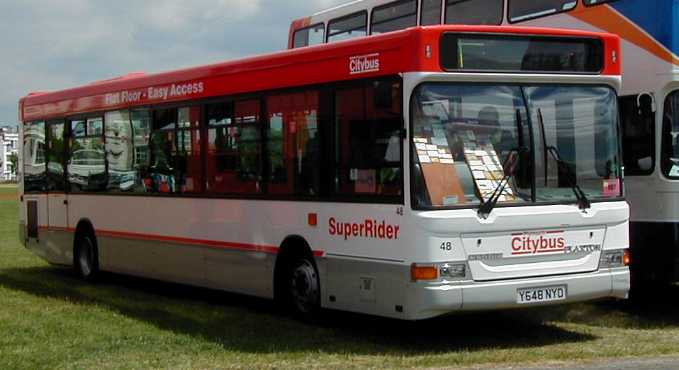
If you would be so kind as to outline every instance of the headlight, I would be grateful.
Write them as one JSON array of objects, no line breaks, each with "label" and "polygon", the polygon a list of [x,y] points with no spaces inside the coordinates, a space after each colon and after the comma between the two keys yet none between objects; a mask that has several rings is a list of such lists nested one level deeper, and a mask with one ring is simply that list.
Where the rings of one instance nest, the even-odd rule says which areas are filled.
[{"label": "headlight", "polygon": [[467,267],[466,263],[462,264],[451,264],[447,263],[440,266],[439,270],[439,274],[441,278],[446,280],[450,279],[455,280],[460,280],[466,278],[467,274]]},{"label": "headlight", "polygon": [[600,261],[600,268],[613,268],[620,267],[629,266],[631,262],[630,254],[628,248],[623,250],[615,250],[603,251]]},{"label": "headlight", "polygon": [[413,282],[422,281],[453,281],[468,280],[468,268],[466,263],[454,263],[427,264],[413,264],[411,267],[411,278]]}]

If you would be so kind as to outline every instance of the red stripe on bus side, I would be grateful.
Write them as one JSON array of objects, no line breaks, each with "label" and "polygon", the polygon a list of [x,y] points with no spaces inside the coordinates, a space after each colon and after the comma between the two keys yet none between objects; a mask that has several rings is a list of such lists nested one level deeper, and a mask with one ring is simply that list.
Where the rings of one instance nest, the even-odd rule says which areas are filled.
[{"label": "red stripe on bus side", "polygon": [[[96,232],[97,236],[120,238],[149,241],[162,241],[197,246],[205,246],[213,248],[257,252],[271,254],[278,254],[279,248],[274,246],[218,241],[183,238],[155,235],[104,230],[98,229]],[[75,232],[74,228],[67,228],[40,226],[40,230],[64,232]],[[323,251],[311,251],[315,257],[322,257],[326,253]]]},{"label": "red stripe on bus side", "polygon": [[124,238],[151,241],[163,241],[181,244],[200,246],[206,246],[221,249],[228,249],[261,252],[271,254],[277,254],[280,248],[273,246],[227,242],[174,237],[133,233],[113,231],[103,230],[97,230],[97,235],[103,236]]}]

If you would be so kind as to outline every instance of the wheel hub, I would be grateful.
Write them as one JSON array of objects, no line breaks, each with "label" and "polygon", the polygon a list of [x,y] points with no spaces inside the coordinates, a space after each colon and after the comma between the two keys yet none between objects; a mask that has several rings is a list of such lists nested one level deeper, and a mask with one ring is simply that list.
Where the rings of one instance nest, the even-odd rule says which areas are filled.
[{"label": "wheel hub", "polygon": [[314,266],[308,261],[302,261],[294,270],[292,275],[291,288],[292,297],[295,305],[302,312],[308,312],[313,309],[314,305],[316,304],[319,293],[317,277]]}]

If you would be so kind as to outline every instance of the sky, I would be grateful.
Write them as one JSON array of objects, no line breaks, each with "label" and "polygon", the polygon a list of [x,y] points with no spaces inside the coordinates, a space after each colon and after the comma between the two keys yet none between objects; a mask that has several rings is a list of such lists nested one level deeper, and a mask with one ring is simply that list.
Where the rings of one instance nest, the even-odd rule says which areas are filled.
[{"label": "sky", "polygon": [[343,3],[348,0],[93,0],[33,0],[11,1],[0,1],[0,84],[0,125],[14,125],[18,122],[17,101],[29,92],[57,90],[139,71],[149,73],[199,65],[286,49],[289,25],[292,20]]}]

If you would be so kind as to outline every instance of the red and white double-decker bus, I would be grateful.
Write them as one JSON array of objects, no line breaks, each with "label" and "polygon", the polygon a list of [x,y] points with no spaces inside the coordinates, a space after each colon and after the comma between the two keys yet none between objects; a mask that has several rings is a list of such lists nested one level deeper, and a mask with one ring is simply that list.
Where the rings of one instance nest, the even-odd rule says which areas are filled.
[{"label": "red and white double-decker bus", "polygon": [[237,61],[152,75],[136,74],[58,92],[30,94],[19,102],[22,124],[21,239],[25,246],[52,264],[73,266],[83,278],[90,279],[102,270],[278,299],[304,315],[323,307],[414,320],[465,310],[498,309],[627,296],[629,288],[628,229],[629,210],[623,196],[616,96],[621,83],[620,42],[616,36],[589,32],[480,26],[441,26],[406,30],[344,42],[294,50]]}]

